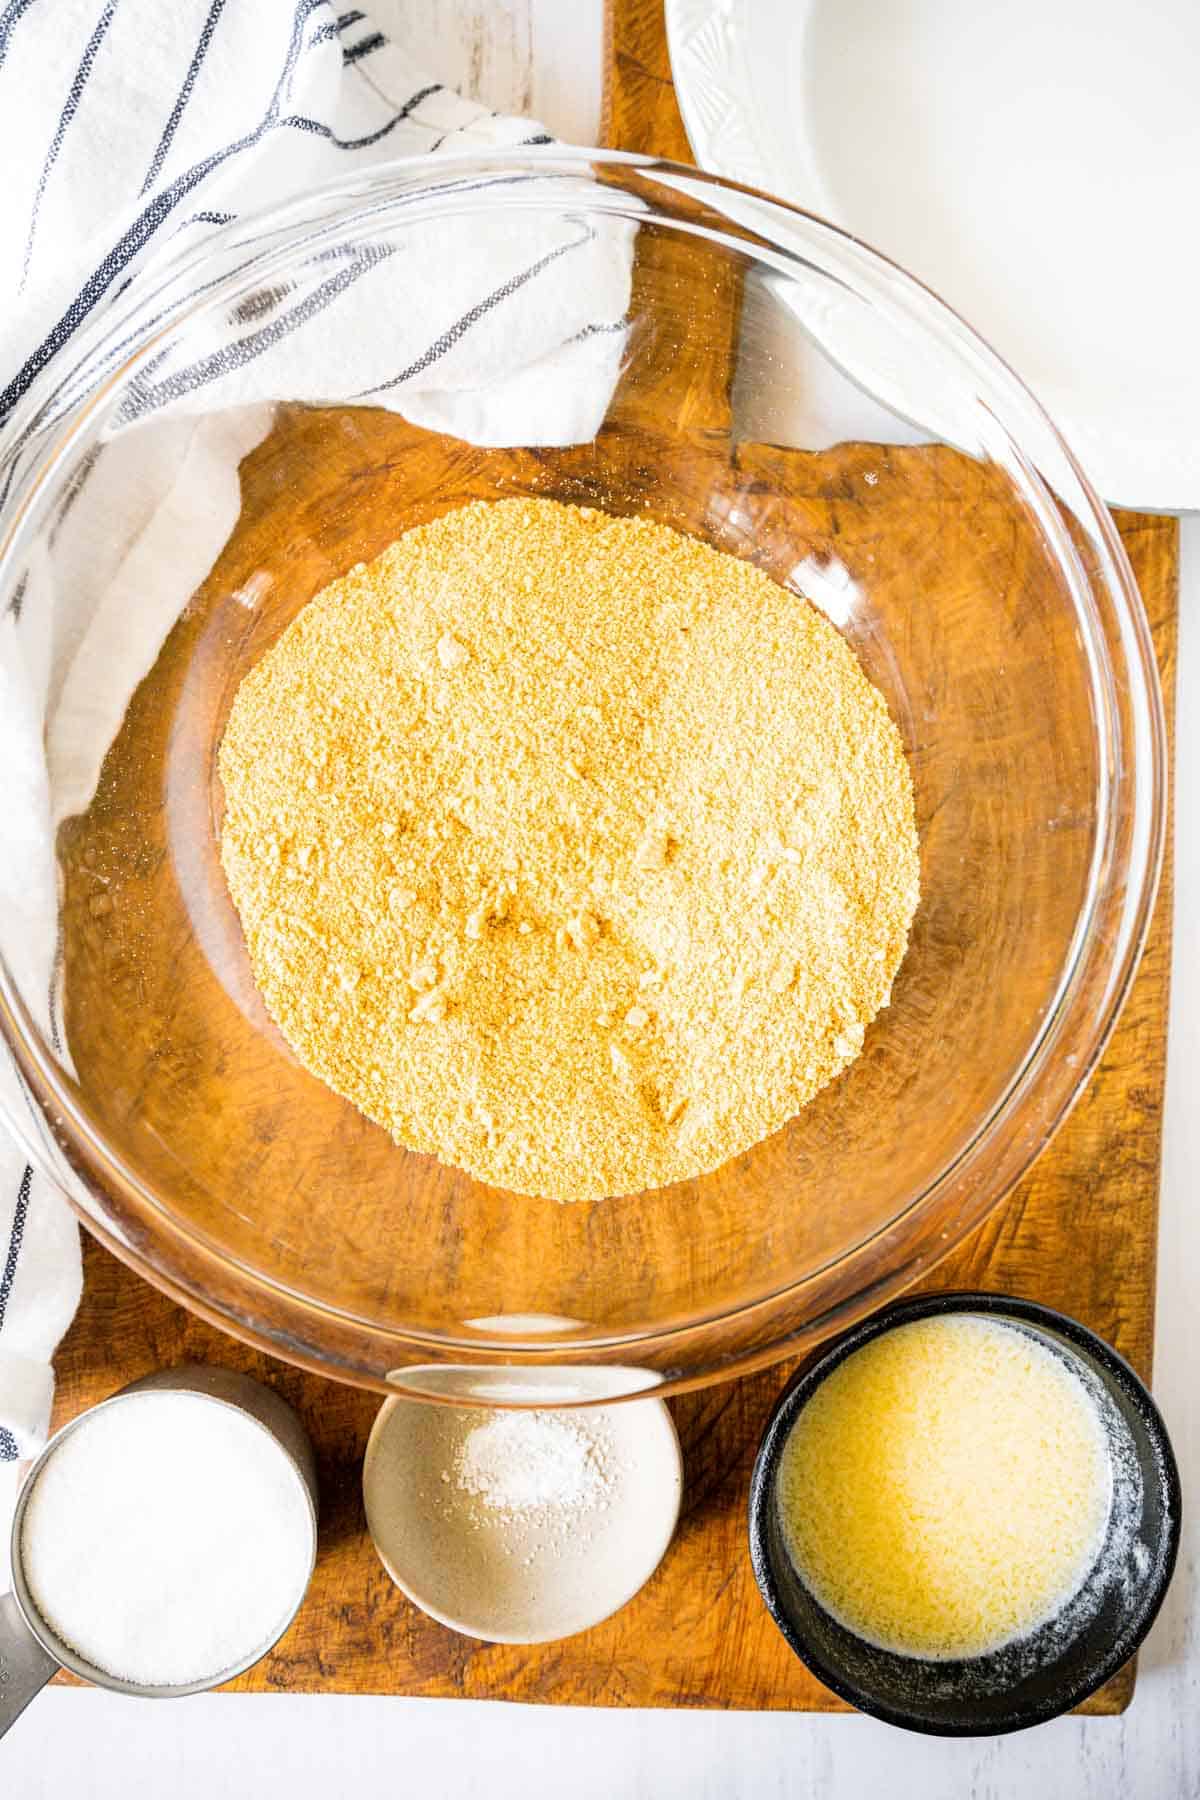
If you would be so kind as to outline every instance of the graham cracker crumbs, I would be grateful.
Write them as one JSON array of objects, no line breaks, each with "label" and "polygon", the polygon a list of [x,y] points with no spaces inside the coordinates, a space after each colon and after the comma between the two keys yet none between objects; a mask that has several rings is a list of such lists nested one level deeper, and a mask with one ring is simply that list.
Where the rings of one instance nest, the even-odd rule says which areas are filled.
[{"label": "graham cracker crumbs", "polygon": [[303,1065],[405,1144],[512,1190],[569,1201],[636,1192],[708,1171],[778,1128],[861,1052],[865,1027],[887,1001],[918,899],[918,847],[910,772],[886,704],[834,628],[813,608],[748,564],[654,523],[534,499],[476,502],[415,530],[317,595],[240,685],[218,758],[227,806],[221,856],[261,994]]}]

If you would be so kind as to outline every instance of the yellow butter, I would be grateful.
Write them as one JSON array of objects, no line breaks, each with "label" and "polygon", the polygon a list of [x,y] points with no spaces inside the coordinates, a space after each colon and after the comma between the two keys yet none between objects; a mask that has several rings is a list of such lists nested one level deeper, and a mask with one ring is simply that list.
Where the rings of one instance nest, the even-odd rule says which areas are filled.
[{"label": "yellow butter", "polygon": [[851,1356],[822,1384],[800,1414],[782,1455],[778,1491],[785,1541],[804,1583],[829,1612],[867,1641],[901,1653],[941,1658],[982,1654],[1026,1633],[1059,1610],[1083,1581],[1100,1548],[1111,1504],[1112,1472],[1104,1425],[1083,1383],[1051,1348],[1019,1328],[979,1316],[951,1315],[898,1327]]}]

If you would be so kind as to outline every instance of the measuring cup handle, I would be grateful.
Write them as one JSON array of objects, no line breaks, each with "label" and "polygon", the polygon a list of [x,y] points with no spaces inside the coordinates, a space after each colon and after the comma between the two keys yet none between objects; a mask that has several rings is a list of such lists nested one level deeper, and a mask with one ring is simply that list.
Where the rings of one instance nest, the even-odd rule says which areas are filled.
[{"label": "measuring cup handle", "polygon": [[43,1648],[26,1623],[14,1594],[8,1591],[0,1596],[0,1738],[4,1735],[31,1701],[58,1670],[59,1664]]}]

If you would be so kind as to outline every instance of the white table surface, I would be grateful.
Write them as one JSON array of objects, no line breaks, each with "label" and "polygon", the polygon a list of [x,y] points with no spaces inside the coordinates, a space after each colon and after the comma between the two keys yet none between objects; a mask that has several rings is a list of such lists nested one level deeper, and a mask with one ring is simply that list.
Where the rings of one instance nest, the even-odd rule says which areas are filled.
[{"label": "white table surface", "polygon": [[[216,1797],[301,1800],[449,1797],[477,1793],[487,1800],[655,1800],[801,1796],[853,1800],[882,1793],[900,1800],[1196,1800],[1200,1793],[1200,1528],[1188,1517],[1174,1588],[1145,1647],[1134,1705],[1122,1719],[1064,1719],[1018,1737],[947,1743],[915,1737],[858,1717],[589,1710],[387,1698],[214,1695],[166,1705],[68,1689],[48,1691],[0,1746],[0,1795],[16,1800],[212,1800]],[[1200,692],[1200,516],[1183,524],[1176,807],[1176,915],[1160,1245],[1155,1389],[1174,1437],[1187,1492],[1200,1480],[1200,1338],[1195,1272],[1200,1256],[1200,1113],[1195,1097],[1200,1047],[1200,712],[1188,700]],[[370,9],[383,27],[417,45],[436,75],[471,89],[497,109],[531,112],[564,139],[595,141],[599,107],[601,0],[379,0]]]}]

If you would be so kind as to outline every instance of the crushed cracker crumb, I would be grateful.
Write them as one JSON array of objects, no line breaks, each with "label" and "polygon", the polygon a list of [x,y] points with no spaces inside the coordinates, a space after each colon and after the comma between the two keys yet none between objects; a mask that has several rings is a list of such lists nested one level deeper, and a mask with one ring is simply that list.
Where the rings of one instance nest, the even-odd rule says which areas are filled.
[{"label": "crushed cracker crumb", "polygon": [[226,805],[221,855],[260,992],[301,1062],[403,1143],[513,1190],[569,1201],[638,1192],[711,1169],[778,1128],[861,1051],[865,1027],[888,999],[918,899],[918,849],[910,772],[886,703],[829,621],[751,565],[652,522],[533,498],[473,503],[416,530],[318,595],[241,683],[219,755]]}]

